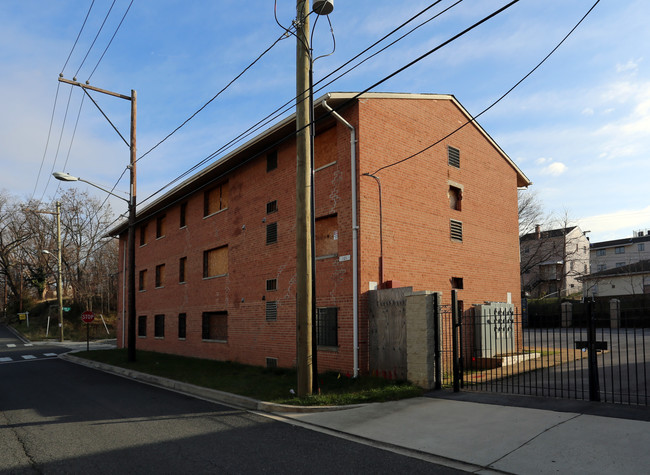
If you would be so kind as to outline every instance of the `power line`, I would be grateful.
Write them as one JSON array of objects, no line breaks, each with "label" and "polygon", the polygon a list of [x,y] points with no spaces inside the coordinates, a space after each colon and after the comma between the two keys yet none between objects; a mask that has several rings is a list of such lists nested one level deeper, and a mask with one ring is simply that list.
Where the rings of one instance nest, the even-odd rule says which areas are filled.
[{"label": "power line", "polygon": [[79,72],[86,60],[88,56],[99,36],[115,4],[116,0],[113,1],[100,27],[95,37],[81,63],[74,76],[76,77],[79,73]]},{"label": "power line", "polygon": [[55,112],[60,88],[60,83],[57,83],[57,87],[51,115],[50,119],[50,123],[48,129],[48,133],[44,150],[41,162],[37,176],[34,188],[31,195],[30,200],[34,198],[42,170],[45,160],[47,152],[49,145],[50,138],[53,125]]},{"label": "power line", "polygon": [[[463,36],[484,23],[519,2],[521,0],[514,0],[480,20],[449,39],[438,45],[382,79],[360,92],[356,94],[342,104],[336,107],[335,111],[342,109],[365,93],[370,91],[398,74],[411,67],[452,42]],[[154,196],[170,185],[169,183],[142,201],[146,201]],[[319,122],[327,117],[332,113],[327,113],[322,116],[313,122]],[[281,140],[279,143],[297,134],[299,131],[297,130]],[[206,158],[203,162],[207,161],[210,158]],[[214,157],[213,153],[208,157]],[[179,179],[175,179],[172,183]]]},{"label": "power line", "polygon": [[124,20],[130,9],[132,5],[134,0],[131,1],[111,38],[92,71],[87,80],[89,81],[92,77],[107,51],[111,45]]},{"label": "power line", "polygon": [[95,0],[92,0],[92,1],[87,13],[80,30],[73,45],[61,71],[62,75],[64,71],[76,46],[79,39],[83,31],[89,16],[94,4]]},{"label": "power line", "polygon": [[469,124],[475,122],[477,118],[481,116],[492,108],[508,95],[531,75],[554,53],[573,33],[578,27],[582,23],[598,4],[601,0],[597,0],[592,6],[576,24],[550,52],[532,69],[501,96],[478,114],[470,119],[450,133],[423,149],[405,158],[388,165],[379,168],[372,173],[375,174],[385,169],[395,166],[419,155],[437,145],[465,127]]},{"label": "power line", "polygon": [[[206,157],[145,199],[145,201],[151,198],[169,186],[177,182],[213,158],[220,153],[230,148],[234,145],[274,120],[289,110],[298,96],[296,96],[279,107],[262,119]],[[420,16],[441,2],[443,0],[438,0],[422,10],[362,51],[314,84],[317,85],[358,58]],[[328,85],[337,80],[364,62],[382,52],[388,48],[439,16],[463,1],[459,0],[449,7],[427,20],[421,23],[385,47],[375,53],[354,67],[343,73],[317,90],[318,92]],[[287,29],[277,22],[282,29]]]},{"label": "power line", "polygon": [[285,38],[284,34],[278,38],[265,50],[251,63],[236,76],[209,100],[182,123],[166,136],[146,152],[139,157],[136,162],[143,158],[168,139],[185,125],[204,109],[218,97],[254,65],[280,41]]}]

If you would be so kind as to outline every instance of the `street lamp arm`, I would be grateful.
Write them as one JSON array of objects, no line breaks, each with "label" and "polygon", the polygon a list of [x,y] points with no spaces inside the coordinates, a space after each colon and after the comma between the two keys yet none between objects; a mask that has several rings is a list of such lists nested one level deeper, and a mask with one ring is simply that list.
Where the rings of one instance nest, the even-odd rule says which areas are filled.
[{"label": "street lamp arm", "polygon": [[96,184],[82,178],[76,177],[64,172],[55,172],[52,174],[57,180],[64,181],[81,181],[101,190],[110,195],[120,199],[124,201],[128,204],[130,203],[130,200],[124,197],[118,195]]}]

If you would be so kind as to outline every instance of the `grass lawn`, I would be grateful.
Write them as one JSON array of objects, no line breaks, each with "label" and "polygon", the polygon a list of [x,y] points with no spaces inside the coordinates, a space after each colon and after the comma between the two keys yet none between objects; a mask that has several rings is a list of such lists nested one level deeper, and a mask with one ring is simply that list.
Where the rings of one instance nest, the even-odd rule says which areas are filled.
[{"label": "grass lawn", "polygon": [[280,368],[270,369],[233,363],[202,359],[138,350],[136,362],[128,363],[125,349],[76,352],[75,356],[133,370],[253,398],[262,401],[296,405],[338,405],[395,400],[419,396],[423,393],[422,389],[403,381],[389,381],[379,377],[365,376],[354,379],[340,373],[324,373],[319,375],[320,394],[299,398],[291,394],[291,390],[296,388],[297,377],[295,369]]}]

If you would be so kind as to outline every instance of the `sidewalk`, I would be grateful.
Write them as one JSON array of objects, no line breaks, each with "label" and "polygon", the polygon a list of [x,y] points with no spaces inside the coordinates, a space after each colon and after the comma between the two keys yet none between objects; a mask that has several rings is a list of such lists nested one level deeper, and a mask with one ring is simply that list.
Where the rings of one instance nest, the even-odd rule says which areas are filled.
[{"label": "sidewalk", "polygon": [[272,404],[85,360],[69,355],[61,355],[62,359],[217,402],[264,413],[273,418],[348,439],[474,473],[555,474],[560,473],[583,474],[647,474],[650,464],[650,408],[519,396],[503,396],[495,394],[434,392],[424,397],[384,403],[376,403],[346,408],[310,408]]},{"label": "sidewalk", "polygon": [[[581,473],[588,474],[634,474],[647,473],[650,466],[650,421],[636,420],[560,411],[498,405],[459,400],[448,394],[445,398],[427,397],[370,405],[354,409],[325,413],[286,415],[294,420],[380,443],[442,458],[436,462],[484,474],[494,471],[521,474]],[[444,461],[461,461],[470,465],[463,467]],[[592,403],[579,403],[589,410]]]}]

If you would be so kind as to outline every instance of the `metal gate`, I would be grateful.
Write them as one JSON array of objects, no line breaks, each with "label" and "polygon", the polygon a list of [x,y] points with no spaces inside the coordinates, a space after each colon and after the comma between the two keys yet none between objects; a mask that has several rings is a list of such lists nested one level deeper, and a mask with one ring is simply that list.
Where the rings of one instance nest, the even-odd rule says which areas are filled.
[{"label": "metal gate", "polygon": [[563,308],[551,316],[527,315],[524,319],[518,310],[511,306],[491,303],[472,306],[463,311],[453,291],[451,306],[436,306],[440,330],[440,386],[452,387],[456,390],[485,391],[641,405],[649,404],[648,375],[650,367],[650,327],[650,311],[634,309],[629,314],[643,315],[632,324],[619,312],[619,319],[613,319],[611,312],[598,311],[590,301],[568,312]]}]

